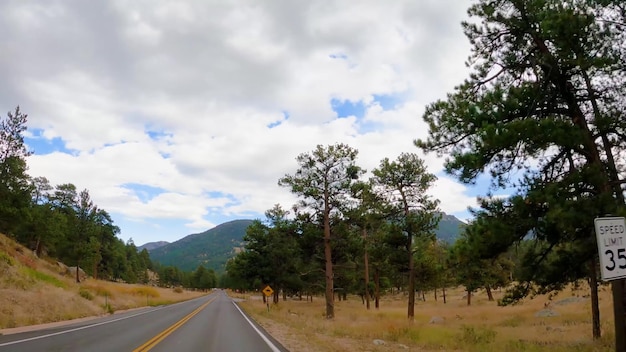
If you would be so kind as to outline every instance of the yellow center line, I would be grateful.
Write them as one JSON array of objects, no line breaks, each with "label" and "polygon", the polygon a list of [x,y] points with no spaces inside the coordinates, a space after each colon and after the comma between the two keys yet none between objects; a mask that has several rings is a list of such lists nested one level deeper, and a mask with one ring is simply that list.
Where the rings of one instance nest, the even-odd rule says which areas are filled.
[{"label": "yellow center line", "polygon": [[213,298],[186,316],[176,323],[166,329],[152,338],[148,341],[133,351],[134,352],[145,352],[150,350],[177,329],[201,311],[213,301],[217,298]]}]

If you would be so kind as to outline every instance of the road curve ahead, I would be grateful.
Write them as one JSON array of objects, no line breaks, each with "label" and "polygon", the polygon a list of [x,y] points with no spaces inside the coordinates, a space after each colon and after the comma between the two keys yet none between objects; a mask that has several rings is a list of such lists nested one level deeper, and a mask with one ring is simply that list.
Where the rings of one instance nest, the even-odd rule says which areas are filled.
[{"label": "road curve ahead", "polygon": [[0,351],[24,352],[31,351],[113,351],[152,352],[174,351],[178,352],[213,351],[225,352],[236,351],[283,352],[287,351],[248,318],[230,298],[223,291],[217,290],[211,294],[200,298],[168,306],[154,307],[113,315],[76,324],[55,328],[0,336]]}]

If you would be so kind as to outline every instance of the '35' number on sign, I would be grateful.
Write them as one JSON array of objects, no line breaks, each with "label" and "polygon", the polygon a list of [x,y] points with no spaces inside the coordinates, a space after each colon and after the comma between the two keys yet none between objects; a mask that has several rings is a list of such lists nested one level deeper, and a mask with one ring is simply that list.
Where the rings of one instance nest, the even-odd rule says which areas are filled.
[{"label": "'35' number on sign", "polygon": [[615,254],[612,249],[606,249],[605,254],[609,262],[605,266],[606,270],[613,271],[618,265],[620,269],[626,269],[626,248],[618,248],[617,251],[617,260],[621,262],[616,264]]}]

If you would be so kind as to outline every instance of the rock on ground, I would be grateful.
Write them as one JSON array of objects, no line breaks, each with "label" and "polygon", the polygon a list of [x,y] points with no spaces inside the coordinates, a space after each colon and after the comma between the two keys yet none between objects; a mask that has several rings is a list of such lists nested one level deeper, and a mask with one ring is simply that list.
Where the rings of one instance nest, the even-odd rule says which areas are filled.
[{"label": "rock on ground", "polygon": [[553,317],[561,315],[557,312],[553,310],[549,309],[544,309],[539,311],[534,315],[537,317]]},{"label": "rock on ground", "polygon": [[435,316],[430,319],[429,324],[440,324],[444,323],[445,319],[443,317],[437,316]]}]

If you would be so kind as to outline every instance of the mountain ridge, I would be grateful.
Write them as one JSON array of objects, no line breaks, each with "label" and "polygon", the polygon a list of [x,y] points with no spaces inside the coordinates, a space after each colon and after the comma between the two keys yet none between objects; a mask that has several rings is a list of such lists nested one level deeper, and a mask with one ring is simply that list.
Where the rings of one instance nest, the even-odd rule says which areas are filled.
[{"label": "mountain ridge", "polygon": [[440,221],[437,228],[435,232],[437,239],[447,242],[449,244],[453,244],[456,240],[467,224],[453,215],[450,215],[442,212]]},{"label": "mountain ridge", "polygon": [[139,251],[141,251],[144,249],[148,250],[149,252],[155,249],[159,248],[168,244],[170,244],[170,242],[164,241],[157,241],[155,242],[149,242],[137,247],[138,252]]},{"label": "mountain ridge", "polygon": [[[255,220],[245,219],[226,222],[203,232],[188,235],[176,241],[169,243],[163,241],[146,243],[139,248],[155,243],[168,243],[152,249],[146,248],[149,252],[152,261],[165,266],[175,266],[184,271],[194,271],[200,264],[219,273],[224,271],[227,260],[235,256],[243,245],[243,240],[247,227]],[[440,240],[452,244],[467,224],[452,215],[443,213],[439,225],[435,232],[436,237]]]},{"label": "mountain ridge", "polygon": [[208,269],[212,269],[218,272],[224,271],[226,261],[235,255],[238,248],[242,245],[243,237],[248,226],[252,224],[253,220],[243,219],[226,222],[204,232],[188,235],[176,241],[149,251],[151,260],[165,266],[175,266],[184,271],[191,271],[196,269],[200,265],[204,266]]}]

